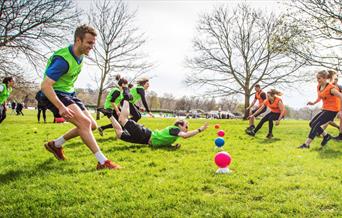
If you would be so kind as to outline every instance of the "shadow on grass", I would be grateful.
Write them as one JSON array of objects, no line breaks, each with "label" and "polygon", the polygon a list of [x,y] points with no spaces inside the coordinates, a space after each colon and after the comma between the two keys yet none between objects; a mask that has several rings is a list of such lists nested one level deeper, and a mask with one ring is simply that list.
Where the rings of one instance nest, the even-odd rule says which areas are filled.
[{"label": "shadow on grass", "polygon": [[270,144],[278,141],[282,141],[281,140],[280,138],[275,138],[269,139],[265,138],[263,139],[258,139],[258,142],[262,144]]},{"label": "shadow on grass", "polygon": [[[65,175],[68,174],[73,175],[76,173],[81,173],[96,172],[98,171],[94,168],[85,169],[79,170],[69,169],[64,167],[63,165],[71,164],[66,161],[58,161],[54,158],[50,158],[32,168],[26,168],[26,170],[11,170],[3,174],[0,174],[0,185],[6,184],[12,182],[14,182],[22,177],[25,178],[30,178],[38,176],[41,177],[47,176],[52,172]],[[57,163],[62,165],[56,166]]]},{"label": "shadow on grass", "polygon": [[181,147],[169,146],[154,146],[139,144],[130,144],[132,145],[114,146],[111,148],[106,150],[106,152],[119,151],[128,151],[135,152],[138,150],[140,150],[146,148],[146,149],[148,148],[152,150],[158,150],[173,151],[177,150]]},{"label": "shadow on grass", "polygon": [[22,170],[11,170],[3,174],[0,174],[0,183],[1,185],[6,184],[15,180],[24,175],[26,173]]},{"label": "shadow on grass", "polygon": [[65,146],[69,148],[76,148],[81,146],[85,144],[82,142],[73,142],[71,143],[66,143]]},{"label": "shadow on grass", "polygon": [[333,158],[340,158],[342,156],[342,152],[340,151],[333,150],[328,147],[321,149],[320,148],[316,149],[319,153],[320,158],[324,159]]},{"label": "shadow on grass", "polygon": [[100,143],[111,141],[115,142],[118,141],[115,137],[112,136],[107,138],[106,137],[100,138],[97,137],[96,140],[99,144]]},{"label": "shadow on grass", "polygon": [[131,145],[115,146],[115,145],[108,149],[105,150],[109,152],[116,151],[134,151],[139,150],[143,148],[147,148],[148,147],[147,145],[143,145],[131,144]]}]

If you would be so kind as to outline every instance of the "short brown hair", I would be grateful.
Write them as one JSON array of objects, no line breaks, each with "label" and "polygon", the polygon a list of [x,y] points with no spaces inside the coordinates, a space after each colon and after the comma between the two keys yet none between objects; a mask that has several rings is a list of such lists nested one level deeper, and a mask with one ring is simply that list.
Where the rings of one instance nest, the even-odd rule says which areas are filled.
[{"label": "short brown hair", "polygon": [[181,119],[177,120],[174,124],[174,126],[179,126],[177,127],[181,126],[185,126],[183,125],[187,122],[185,120]]},{"label": "short brown hair", "polygon": [[74,38],[74,42],[76,42],[76,39],[79,38],[82,40],[83,40],[86,34],[87,33],[88,33],[94,36],[97,36],[97,34],[94,28],[85,24],[82,25],[77,27],[75,31]]},{"label": "short brown hair", "polygon": [[143,78],[138,79],[137,84],[141,86],[144,86],[148,81],[149,83],[149,78],[145,77],[141,77]]}]

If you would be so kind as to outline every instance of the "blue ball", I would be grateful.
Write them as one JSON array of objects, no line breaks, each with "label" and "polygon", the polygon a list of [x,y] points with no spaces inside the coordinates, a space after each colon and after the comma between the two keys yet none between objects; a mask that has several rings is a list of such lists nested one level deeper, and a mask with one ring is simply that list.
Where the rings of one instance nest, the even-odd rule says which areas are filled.
[{"label": "blue ball", "polygon": [[225,142],[223,138],[219,137],[215,139],[215,145],[218,147],[222,147],[223,146]]}]

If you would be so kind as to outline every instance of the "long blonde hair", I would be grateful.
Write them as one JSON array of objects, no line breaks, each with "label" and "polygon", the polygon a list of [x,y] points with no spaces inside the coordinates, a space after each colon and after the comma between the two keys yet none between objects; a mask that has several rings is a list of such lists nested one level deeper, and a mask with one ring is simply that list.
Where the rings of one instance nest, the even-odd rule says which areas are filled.
[{"label": "long blonde hair", "polygon": [[279,97],[283,95],[283,93],[275,89],[271,89],[266,93],[269,94],[273,97]]}]

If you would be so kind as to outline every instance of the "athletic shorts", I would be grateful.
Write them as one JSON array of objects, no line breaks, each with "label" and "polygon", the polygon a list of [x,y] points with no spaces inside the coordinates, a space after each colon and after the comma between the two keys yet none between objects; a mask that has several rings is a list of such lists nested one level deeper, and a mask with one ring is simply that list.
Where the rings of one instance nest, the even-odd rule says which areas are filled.
[{"label": "athletic shorts", "polygon": [[[82,111],[86,110],[86,109],[83,103],[77,98],[75,93],[71,95],[60,93],[56,93],[56,94],[58,98],[66,107],[72,104],[76,104]],[[44,96],[44,100],[43,100],[47,107],[54,115],[54,117],[61,117],[57,108],[48,100],[46,96]]]},{"label": "athletic shorts", "polygon": [[[256,116],[253,117],[257,117],[266,111],[267,109],[265,106],[261,111],[254,115]],[[252,110],[252,114],[253,114],[260,108],[255,108],[257,109]]]},{"label": "athletic shorts", "polygon": [[152,132],[147,128],[146,128],[132,120],[129,119],[123,128],[124,132],[122,134],[120,139],[127,142],[139,144],[148,144],[149,141],[151,137]]}]

